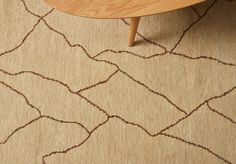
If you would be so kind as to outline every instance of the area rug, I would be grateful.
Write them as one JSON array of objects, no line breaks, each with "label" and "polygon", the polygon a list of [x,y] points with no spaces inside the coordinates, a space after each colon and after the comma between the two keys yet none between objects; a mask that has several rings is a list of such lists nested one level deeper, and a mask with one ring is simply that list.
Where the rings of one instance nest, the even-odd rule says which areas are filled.
[{"label": "area rug", "polygon": [[129,21],[125,19],[109,20],[99,20],[83,18],[65,14],[49,7],[41,0],[0,0],[0,159],[0,164],[209,164],[236,163],[236,11],[236,1],[220,0],[210,0],[200,4],[182,9],[152,16],[142,18],[134,47],[127,47],[127,37]]}]

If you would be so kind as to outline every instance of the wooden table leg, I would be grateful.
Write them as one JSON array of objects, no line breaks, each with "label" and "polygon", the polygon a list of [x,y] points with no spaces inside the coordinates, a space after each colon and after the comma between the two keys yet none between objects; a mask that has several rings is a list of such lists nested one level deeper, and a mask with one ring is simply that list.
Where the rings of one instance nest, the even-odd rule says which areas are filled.
[{"label": "wooden table leg", "polygon": [[140,19],[140,17],[133,17],[135,18],[130,18],[130,22],[129,33],[128,43],[129,47],[132,47],[133,46],[135,37],[139,23]]}]

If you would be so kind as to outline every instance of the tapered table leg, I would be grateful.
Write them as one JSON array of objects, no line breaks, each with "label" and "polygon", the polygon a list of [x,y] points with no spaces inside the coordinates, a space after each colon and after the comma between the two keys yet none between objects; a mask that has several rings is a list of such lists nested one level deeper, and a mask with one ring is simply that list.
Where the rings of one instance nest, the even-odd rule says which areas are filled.
[{"label": "tapered table leg", "polygon": [[132,47],[133,46],[135,37],[139,23],[140,19],[140,17],[133,17],[135,18],[130,18],[130,25],[129,29],[130,27],[129,32],[128,43],[129,47]]}]

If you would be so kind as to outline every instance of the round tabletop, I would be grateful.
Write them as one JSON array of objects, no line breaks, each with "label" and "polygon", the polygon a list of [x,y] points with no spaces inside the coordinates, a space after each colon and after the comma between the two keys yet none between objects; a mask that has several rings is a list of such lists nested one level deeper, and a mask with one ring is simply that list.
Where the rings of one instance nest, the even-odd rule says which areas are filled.
[{"label": "round tabletop", "polygon": [[69,14],[86,17],[95,18],[127,18],[138,17],[156,14],[165,12],[185,7],[205,1],[206,0],[43,0],[52,7],[58,10]]}]

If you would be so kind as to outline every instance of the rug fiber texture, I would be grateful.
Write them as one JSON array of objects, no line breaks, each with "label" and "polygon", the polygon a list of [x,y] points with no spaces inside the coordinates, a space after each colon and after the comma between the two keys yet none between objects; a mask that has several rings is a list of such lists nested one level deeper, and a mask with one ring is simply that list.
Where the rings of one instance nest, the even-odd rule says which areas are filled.
[{"label": "rug fiber texture", "polygon": [[41,0],[0,0],[0,150],[0,164],[7,164],[213,164],[236,163],[236,1],[222,0],[209,0],[200,4],[178,10],[156,15],[141,18],[140,24],[134,47],[127,47],[127,36],[129,25],[129,19],[99,20],[85,18],[69,15],[53,9],[48,6]]}]

